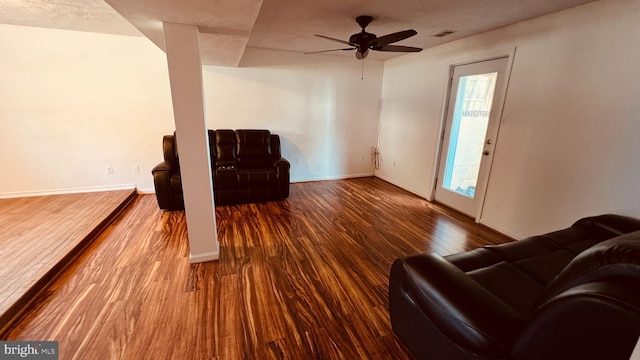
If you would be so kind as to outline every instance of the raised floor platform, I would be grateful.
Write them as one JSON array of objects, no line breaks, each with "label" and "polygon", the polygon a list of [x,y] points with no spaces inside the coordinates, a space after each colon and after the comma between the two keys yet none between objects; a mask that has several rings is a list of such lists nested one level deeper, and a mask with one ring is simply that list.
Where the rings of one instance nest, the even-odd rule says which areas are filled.
[{"label": "raised floor platform", "polygon": [[89,243],[136,197],[136,189],[114,191],[4,199],[0,200],[0,280],[0,330],[6,327],[30,302],[35,295],[43,288]]}]

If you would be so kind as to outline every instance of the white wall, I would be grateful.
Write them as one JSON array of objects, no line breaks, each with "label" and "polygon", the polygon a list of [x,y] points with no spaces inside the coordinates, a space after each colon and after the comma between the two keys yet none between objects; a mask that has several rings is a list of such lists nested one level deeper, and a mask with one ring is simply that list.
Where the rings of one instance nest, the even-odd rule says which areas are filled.
[{"label": "white wall", "polygon": [[[165,54],[145,38],[4,25],[0,25],[0,123],[0,162],[8,175],[0,179],[0,197],[20,196],[119,188],[134,186],[143,191],[153,191],[151,168],[162,160],[161,138],[175,129]],[[383,65],[381,61],[366,59],[364,77],[361,81],[361,63],[354,58],[248,49],[240,68],[204,67],[204,81],[208,124],[210,128],[266,128],[281,135],[283,155],[292,163],[292,181],[340,178],[374,174],[369,149],[375,144]],[[105,165],[113,165],[114,175],[106,175]],[[140,173],[133,173],[132,165],[138,165]]]},{"label": "white wall", "polygon": [[[145,38],[4,25],[0,25],[0,124],[0,163],[3,169],[3,175],[0,180],[0,197],[131,186],[136,186],[142,190],[153,190],[153,182],[150,172],[152,167],[162,160],[161,135],[173,132],[174,126],[165,54]],[[113,165],[114,175],[106,175],[105,165]],[[139,165],[140,173],[133,173],[132,165]]]},{"label": "white wall", "polygon": [[361,62],[350,57],[322,55],[305,55],[296,53],[258,49],[247,49],[239,68],[204,66],[205,104],[209,129],[265,128],[281,136],[283,156],[291,162],[291,181],[299,181],[342,178],[374,174],[369,151],[376,141],[380,93],[382,84],[382,61],[365,59],[364,80],[361,79]]},{"label": "white wall", "polygon": [[384,68],[380,145],[383,161],[379,176],[427,198],[431,197],[448,67],[463,60],[481,59],[517,47],[504,113],[508,119],[500,129],[486,201],[481,222],[517,238],[568,226],[579,217],[610,212],[640,217],[640,142],[638,138],[640,134],[640,74],[637,70],[640,56],[640,2],[632,0],[609,0],[596,2],[426,50],[421,53],[387,61]]}]

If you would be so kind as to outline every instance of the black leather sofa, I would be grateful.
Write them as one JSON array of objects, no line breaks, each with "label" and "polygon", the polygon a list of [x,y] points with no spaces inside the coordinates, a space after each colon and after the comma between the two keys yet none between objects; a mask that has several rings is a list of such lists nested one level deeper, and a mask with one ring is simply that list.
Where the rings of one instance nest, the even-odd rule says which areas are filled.
[{"label": "black leather sofa", "polygon": [[640,220],[616,215],[602,215],[582,219],[566,229],[506,244],[485,247],[462,253],[443,257],[433,254],[419,254],[397,259],[390,270],[389,305],[392,328],[409,350],[419,359],[628,359],[640,335]]},{"label": "black leather sofa", "polygon": [[[272,134],[267,130],[228,130],[208,130],[215,205],[229,205],[245,203],[273,201],[287,198],[289,194],[290,176],[290,163],[281,156],[279,135]],[[157,200],[160,208],[167,210],[179,210],[184,209],[183,196],[178,149],[175,134],[163,136],[163,149],[164,161],[152,169]]]}]

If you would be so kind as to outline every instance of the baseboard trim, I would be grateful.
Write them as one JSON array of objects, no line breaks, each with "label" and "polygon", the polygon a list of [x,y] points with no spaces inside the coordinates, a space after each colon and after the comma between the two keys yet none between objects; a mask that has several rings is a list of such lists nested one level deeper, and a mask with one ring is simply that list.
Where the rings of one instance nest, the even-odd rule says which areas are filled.
[{"label": "baseboard trim", "polygon": [[155,194],[155,189],[153,188],[142,189],[138,188],[137,190],[138,194],[145,195]]},{"label": "baseboard trim", "polygon": [[329,180],[342,180],[346,179],[366,177],[370,177],[375,176],[373,172],[369,173],[353,174],[345,175],[331,176],[311,178],[300,178],[292,180],[291,179],[291,183],[298,183],[318,181]]},{"label": "baseboard trim", "polygon": [[210,252],[208,253],[199,254],[193,255],[195,254],[190,254],[190,263],[192,264],[206,262],[212,261],[219,260],[219,252]]},{"label": "baseboard trim", "polygon": [[[19,192],[0,193],[0,199],[24,197],[41,196],[58,195],[78,193],[125,190],[136,189],[138,194],[147,195],[155,194],[155,188],[138,188],[133,184],[123,184],[125,185],[100,186],[77,188],[42,190]],[[291,181],[291,183],[298,183],[329,180],[341,180],[355,178],[378,176],[372,172],[366,173],[331,176],[308,178],[299,178]],[[388,182],[393,183],[385,179],[382,179]],[[404,189],[412,192],[416,193],[408,189]],[[394,185],[401,187],[403,187],[395,184]]]},{"label": "baseboard trim", "polygon": [[397,182],[386,177],[378,174],[376,174],[372,176],[374,176],[391,184],[405,190],[425,199],[429,201],[430,201],[428,197],[423,193],[417,190],[418,189],[413,189],[398,183]]},{"label": "baseboard trim", "polygon": [[132,190],[137,188],[134,184],[127,184],[123,185],[98,186],[92,187],[72,188],[64,189],[38,190],[32,191],[18,192],[0,193],[0,199],[4,199],[24,197],[59,195],[79,193],[98,192],[111,191],[128,190]]}]

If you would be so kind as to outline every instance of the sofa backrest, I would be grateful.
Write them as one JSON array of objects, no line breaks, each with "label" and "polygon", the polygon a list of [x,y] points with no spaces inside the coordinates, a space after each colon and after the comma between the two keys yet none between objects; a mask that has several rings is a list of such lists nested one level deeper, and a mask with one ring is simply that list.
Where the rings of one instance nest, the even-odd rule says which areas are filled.
[{"label": "sofa backrest", "polygon": [[271,134],[270,137],[270,146],[272,158],[275,160],[281,158],[281,148],[279,135]]},{"label": "sofa backrest", "polygon": [[[273,165],[274,161],[281,157],[280,144],[279,136],[274,134],[270,134],[269,130],[254,130],[244,129],[240,130],[220,129],[218,130],[208,130],[210,155],[212,168],[225,167],[257,168]],[[176,131],[173,135],[165,135],[163,139],[163,150],[165,161],[170,162],[171,166],[179,170],[179,160]]]},{"label": "sofa backrest", "polygon": [[214,131],[210,130],[210,140],[211,142],[210,147],[212,151],[212,161],[216,167],[225,166],[236,166],[236,136],[233,130],[222,129]]},{"label": "sofa backrest", "polygon": [[574,258],[553,280],[546,289],[541,301],[545,301],[558,294],[571,288],[587,282],[594,282],[619,277],[634,277],[640,280],[640,231],[636,231],[601,242],[584,251]]},{"label": "sofa backrest", "polygon": [[273,158],[271,150],[271,133],[267,130],[236,130],[237,154],[237,159],[238,167],[245,168],[258,168],[273,165]]},{"label": "sofa backrest", "polygon": [[163,156],[164,160],[169,164],[169,167],[175,171],[179,171],[179,161],[177,144],[176,140],[175,131],[172,135],[163,135]]},{"label": "sofa backrest", "polygon": [[586,227],[593,229],[592,231],[597,231],[609,234],[609,238],[621,235],[640,230],[640,219],[638,219],[626,216],[611,214],[604,214],[606,215],[593,216],[580,219],[574,225]]}]

